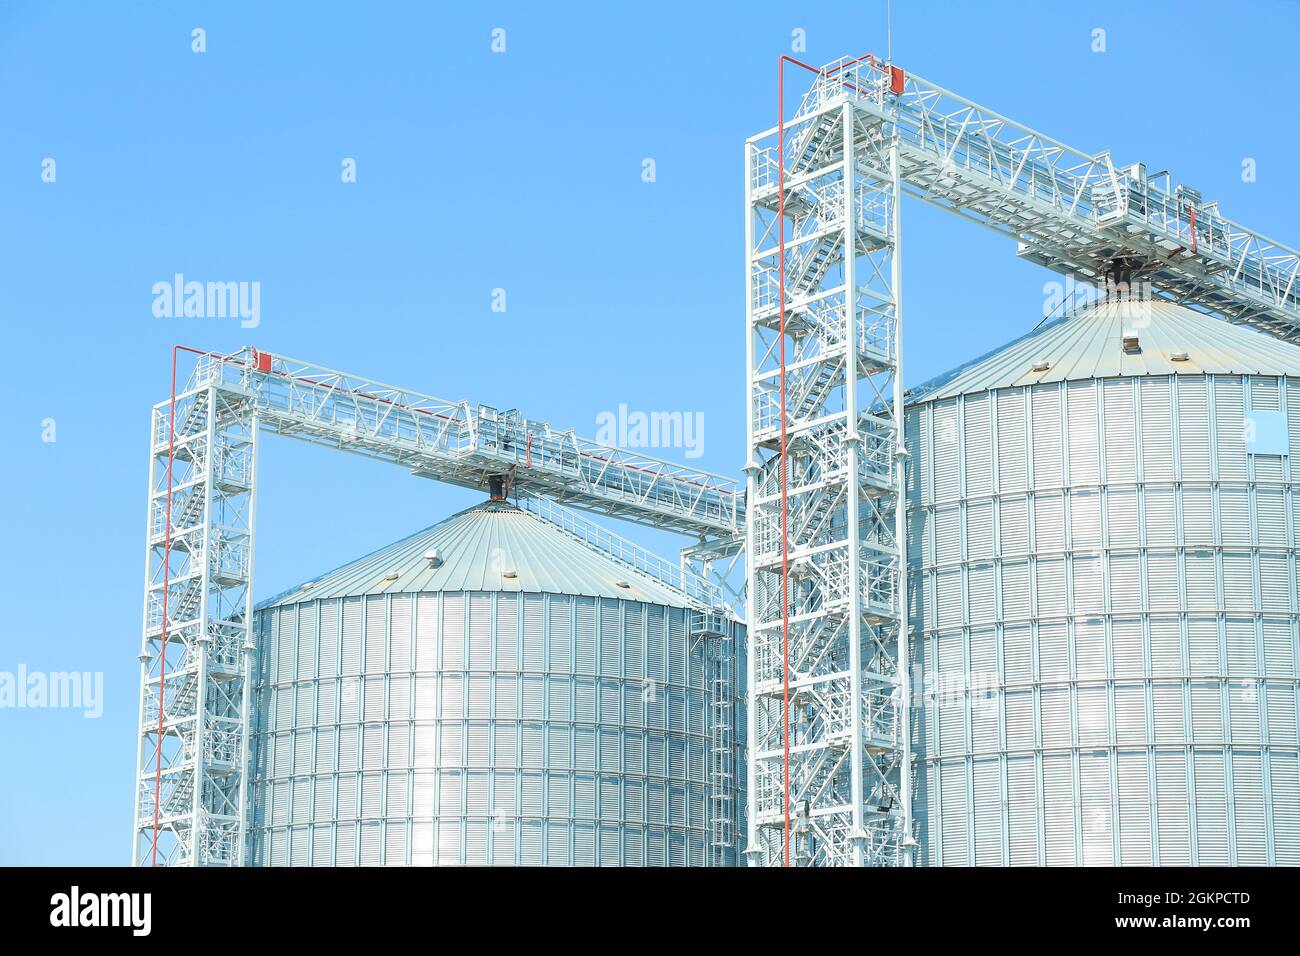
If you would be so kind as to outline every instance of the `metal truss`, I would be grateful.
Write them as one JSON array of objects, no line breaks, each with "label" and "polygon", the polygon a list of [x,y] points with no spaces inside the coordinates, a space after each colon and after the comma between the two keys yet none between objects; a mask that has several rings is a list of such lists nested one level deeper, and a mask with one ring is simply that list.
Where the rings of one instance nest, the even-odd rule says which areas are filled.
[{"label": "metal truss", "polygon": [[783,56],[790,63],[814,74],[791,120],[751,138],[746,145],[747,349],[747,589],[750,610],[748,854],[752,863],[910,863],[912,782],[907,645],[901,366],[900,195],[906,193],[1017,239],[1021,256],[1088,283],[1145,281],[1157,295],[1300,342],[1300,253],[1221,216],[1215,203],[1138,164],[1117,170],[1108,153],[1084,153],[869,55],[816,67]]},{"label": "metal truss", "polygon": [[489,476],[504,475],[514,493],[546,497],[580,509],[703,538],[734,534],[743,526],[744,504],[736,481],[627,450],[609,447],[522,417],[518,412],[463,402],[451,402],[293,359],[246,349],[231,356],[204,356],[208,376],[245,388],[267,431],[405,466],[415,474],[471,488],[486,487]]},{"label": "metal truss", "polygon": [[748,855],[751,864],[857,865],[902,863],[910,828],[906,681],[905,575],[902,518],[899,250],[898,246],[899,154],[894,125],[844,95],[824,96],[815,85],[790,121],[750,140],[746,148],[747,205],[748,443],[749,774]]},{"label": "metal truss", "polygon": [[[736,481],[590,441],[488,406],[449,402],[247,347],[234,355],[199,353],[193,370],[186,385],[169,399],[155,407],[152,419],[136,822],[132,859],[138,865],[237,865],[243,862],[247,777],[249,689],[256,646],[251,636],[256,448],[262,430],[404,466],[416,475],[480,489],[498,480],[567,533],[605,550],[616,560],[667,582],[688,596],[694,636],[716,648],[734,633],[718,587],[683,564],[675,567],[573,513],[536,497],[696,537],[703,549],[736,540],[746,512]],[[721,807],[734,774],[714,781],[715,805]],[[715,818],[716,837],[724,838],[731,824]]]},{"label": "metal truss", "polygon": [[200,380],[153,410],[150,443],[149,490],[136,812],[133,860],[137,865],[235,865],[241,862],[252,654],[252,598],[254,499],[257,447],[257,417],[244,394],[216,382]]},{"label": "metal truss", "polygon": [[684,564],[676,565],[573,511],[541,498],[522,496],[516,500],[519,507],[546,521],[574,539],[600,551],[616,563],[652,577],[684,595],[686,602],[697,612],[715,613],[725,608],[720,586]]},{"label": "metal truss", "polygon": [[848,100],[896,128],[899,140],[899,175],[905,192],[1017,239],[1022,257],[1087,282],[1103,283],[1118,262],[1164,297],[1292,341],[1300,341],[1300,252],[1224,217],[1193,188],[1172,185],[1168,172],[1149,176],[1143,163],[1116,169],[1108,151],[1092,154],[1075,149],[901,69],[866,57],[835,62],[819,72],[802,108],[810,110]]},{"label": "metal truss", "polygon": [[[1215,204],[1139,164],[1117,169],[1107,153],[1083,153],[868,55],[815,68],[783,57],[815,75],[793,116],[746,143],[747,458],[744,495],[734,480],[603,445],[490,406],[451,402],[249,348],[230,356],[201,353],[186,386],[153,410],[134,860],[141,865],[242,863],[250,677],[256,437],[263,430],[397,464],[420,476],[478,489],[496,481],[512,492],[691,536],[677,572],[575,519],[561,526],[692,595],[692,636],[709,644],[714,702],[710,767],[715,855],[744,827],[749,862],[827,865],[909,864],[913,776],[910,733],[902,433],[900,196],[907,193],[1017,239],[1021,256],[1087,282],[1145,280],[1159,295],[1300,342],[1300,253],[1221,216]],[[745,668],[747,715],[743,740],[728,740],[724,718],[727,661]],[[727,805],[729,767],[747,746],[748,806]],[[725,613],[749,618],[748,646],[736,647]],[[743,553],[744,586],[733,583]]]}]

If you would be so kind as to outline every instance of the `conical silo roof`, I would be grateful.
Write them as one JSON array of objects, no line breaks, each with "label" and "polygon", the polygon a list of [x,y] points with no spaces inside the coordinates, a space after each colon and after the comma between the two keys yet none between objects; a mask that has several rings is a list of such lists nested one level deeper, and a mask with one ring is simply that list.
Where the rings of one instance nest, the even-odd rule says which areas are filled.
[{"label": "conical silo roof", "polygon": [[[610,555],[545,520],[505,502],[493,500],[470,508],[445,520],[261,603],[258,608],[346,596],[392,593],[468,591],[542,593],[613,598],[678,607],[691,606],[687,595],[657,578],[614,560]],[[438,552],[436,567],[425,556],[430,550]]]},{"label": "conical silo roof", "polygon": [[[1051,322],[987,354],[908,391],[908,403],[925,402],[992,389],[1094,378],[1180,374],[1254,374],[1300,376],[1300,346],[1163,300],[1107,302],[1084,308]],[[1127,336],[1136,337],[1136,348],[1125,348]]]}]

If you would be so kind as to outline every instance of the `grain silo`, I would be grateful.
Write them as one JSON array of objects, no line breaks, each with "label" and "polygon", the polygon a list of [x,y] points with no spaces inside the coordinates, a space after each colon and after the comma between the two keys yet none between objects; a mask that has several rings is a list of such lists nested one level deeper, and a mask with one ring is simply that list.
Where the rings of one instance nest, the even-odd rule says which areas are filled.
[{"label": "grain silo", "polygon": [[250,862],[259,865],[436,865],[477,864],[574,865],[735,865],[745,759],[734,655],[743,643],[735,623],[699,615],[689,595],[670,576],[616,557],[572,530],[499,500],[488,501],[260,605],[256,625],[260,650],[254,722],[254,773],[250,793]]},{"label": "grain silo", "polygon": [[1297,765],[1297,549],[1300,533],[1300,348],[1170,303],[1111,301],[1062,318],[913,392],[908,415],[914,684],[925,705],[916,709],[919,862],[934,864],[1300,864],[1300,769]]}]

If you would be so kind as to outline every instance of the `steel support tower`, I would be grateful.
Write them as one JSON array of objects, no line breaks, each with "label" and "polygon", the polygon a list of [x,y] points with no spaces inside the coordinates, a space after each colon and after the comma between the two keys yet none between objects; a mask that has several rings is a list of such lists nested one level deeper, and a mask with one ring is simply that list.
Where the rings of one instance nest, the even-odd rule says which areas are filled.
[{"label": "steel support tower", "polygon": [[746,146],[748,386],[747,528],[749,617],[750,773],[747,855],[753,864],[852,865],[901,863],[910,830],[906,682],[905,568],[903,527],[898,144],[894,124],[858,106],[835,79],[853,60],[822,70],[790,120],[750,140]]},{"label": "steel support tower", "polygon": [[[1154,294],[1291,341],[1300,341],[1300,253],[1222,216],[1216,203],[1139,163],[1117,169],[1107,152],[1085,153],[869,55],[816,67],[782,56],[778,124],[746,143],[747,549],[749,741],[748,857],[751,864],[906,864],[910,862],[912,769],[907,604],[901,326],[900,196],[905,193],[1016,239],[1020,256],[1091,285],[1144,282]],[[783,96],[787,64],[813,76],[789,121]]]},{"label": "steel support tower", "polygon": [[[693,636],[715,650],[730,640],[735,608],[726,606],[721,589],[687,567],[665,562],[552,502],[689,535],[703,554],[734,552],[746,509],[736,481],[622,449],[611,448],[489,406],[444,400],[251,348],[227,356],[178,348],[177,353],[193,360],[193,369],[178,387],[174,355],[172,396],[154,408],[151,422],[140,716],[133,860],[136,865],[239,865],[243,862],[249,752],[250,687],[256,648],[251,631],[258,432],[273,433],[399,465],[416,475],[476,489],[503,482],[532,510],[627,565],[658,577],[689,596]],[[734,826],[728,801],[717,799],[713,833],[724,839]],[[717,761],[713,792],[727,789],[726,766]]]},{"label": "steel support tower", "polygon": [[[746,765],[749,804],[744,814],[720,801],[710,824],[719,840],[743,825],[751,864],[869,865],[910,863],[912,770],[907,605],[901,323],[900,196],[905,193],[1016,239],[1020,256],[1090,284],[1119,279],[1149,283],[1154,294],[1291,341],[1300,341],[1300,252],[1222,216],[1216,203],[1139,163],[1116,168],[1107,152],[1087,154],[876,58],[864,56],[816,68],[783,56],[786,64],[813,75],[793,115],[745,144],[746,256],[747,457],[743,495],[733,480],[587,440],[509,411],[444,400],[250,348],[231,355],[200,353],[183,385],[154,409],[151,433],[137,796],[133,858],[138,865],[242,863],[246,800],[257,435],[265,431],[389,462],[422,476],[478,489],[500,481],[518,493],[687,535],[679,570],[651,569],[680,584],[695,600],[692,633],[718,661],[730,659],[725,613],[749,612],[748,646],[736,649],[747,674]],[[713,712],[710,770],[721,790],[730,766],[722,708]],[[652,560],[575,521],[567,525],[629,562]],[[742,551],[745,557],[744,594],[730,585]],[[727,668],[718,667],[714,698],[722,701]]]},{"label": "steel support tower", "polygon": [[258,421],[245,394],[216,382],[197,382],[153,410],[151,427],[138,767],[137,814],[133,859],[137,865],[230,865],[240,862],[244,819],[249,699],[252,657],[252,568]]}]

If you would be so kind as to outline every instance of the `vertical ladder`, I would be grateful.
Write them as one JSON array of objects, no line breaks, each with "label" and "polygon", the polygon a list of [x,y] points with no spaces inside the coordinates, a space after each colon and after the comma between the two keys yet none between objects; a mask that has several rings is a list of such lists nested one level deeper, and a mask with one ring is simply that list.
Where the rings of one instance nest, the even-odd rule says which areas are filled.
[{"label": "vertical ladder", "polygon": [[[724,671],[728,669],[727,652],[720,647],[713,655],[717,669],[711,683],[709,775],[711,800],[711,841],[714,857],[711,863],[716,866],[729,866],[735,864],[735,784],[734,765],[735,757],[733,728],[734,708],[731,679]],[[730,641],[718,640],[717,644],[730,644]]]},{"label": "vertical ladder", "polygon": [[734,654],[736,625],[723,610],[689,612],[692,644],[701,648],[705,680],[706,779],[707,791],[706,805],[708,837],[708,865],[725,867],[737,865],[738,850],[736,837],[737,781],[736,773],[738,736],[735,726],[737,716]]}]

